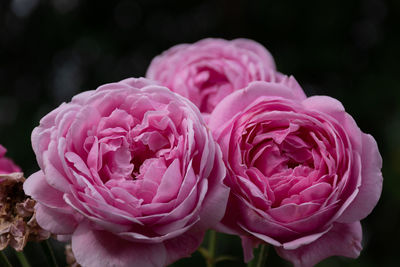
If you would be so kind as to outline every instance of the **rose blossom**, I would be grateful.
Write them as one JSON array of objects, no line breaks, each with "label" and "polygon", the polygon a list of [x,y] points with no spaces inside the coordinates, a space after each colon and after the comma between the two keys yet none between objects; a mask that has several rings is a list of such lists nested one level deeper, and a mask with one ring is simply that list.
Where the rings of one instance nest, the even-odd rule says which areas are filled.
[{"label": "rose blossom", "polygon": [[225,173],[221,152],[205,125],[197,108],[189,101],[163,87],[155,85],[145,79],[127,79],[120,82],[104,85],[95,90],[82,93],[74,97],[70,103],[63,104],[43,118],[32,134],[32,144],[41,170],[29,177],[24,185],[25,192],[38,201],[37,220],[42,227],[58,235],[61,240],[72,239],[72,249],[78,263],[84,266],[164,266],[182,257],[190,255],[200,244],[206,229],[216,224],[223,217],[229,192],[228,188],[222,183]]},{"label": "rose blossom", "polygon": [[[289,79],[285,76],[277,72],[273,58],[269,52],[261,45],[254,41],[246,39],[237,39],[230,41],[222,39],[207,38],[199,41],[193,44],[181,44],[173,47],[154,58],[149,67],[146,76],[161,83],[163,85],[192,101],[206,117],[222,99],[234,91],[246,87],[249,82],[258,80],[271,81]],[[302,94],[301,88],[298,92]]]},{"label": "rose blossom", "polygon": [[351,116],[347,114],[339,101],[326,96],[300,97],[284,85],[264,82],[254,82],[245,89],[236,92],[225,98],[215,109],[210,117],[209,125],[215,138],[220,145],[227,168],[226,184],[232,189],[227,208],[227,212],[222,221],[224,231],[241,235],[246,260],[251,259],[253,247],[262,241],[275,246],[279,255],[293,262],[295,266],[311,266],[328,256],[337,255],[355,258],[360,254],[362,233],[359,221],[367,216],[375,206],[381,194],[382,182],[381,166],[382,162],[376,142],[372,136],[361,132]]},{"label": "rose blossom", "polygon": [[1,145],[0,146],[0,174],[7,174],[15,172],[21,172],[20,168],[11,160],[8,158],[4,156],[7,150]]}]

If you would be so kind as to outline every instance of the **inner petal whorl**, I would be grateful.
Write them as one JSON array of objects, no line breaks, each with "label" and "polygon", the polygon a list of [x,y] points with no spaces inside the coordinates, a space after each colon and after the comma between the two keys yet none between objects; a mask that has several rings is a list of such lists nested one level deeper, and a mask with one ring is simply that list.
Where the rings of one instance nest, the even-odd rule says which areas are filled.
[{"label": "inner petal whorl", "polygon": [[310,127],[314,123],[305,121],[303,125],[300,120],[290,119],[290,113],[288,119],[264,121],[256,123],[249,123],[244,128],[240,141],[242,163],[249,168],[257,168],[264,176],[264,181],[268,184],[274,194],[274,200],[271,207],[278,207],[283,203],[298,202],[301,192],[307,188],[320,182],[319,178],[325,174],[327,175],[323,182],[334,182],[335,180],[328,177],[334,177],[329,173],[334,173],[337,164],[334,155],[330,155],[335,151],[335,144],[330,143],[331,138],[327,137],[328,133],[317,127]]}]

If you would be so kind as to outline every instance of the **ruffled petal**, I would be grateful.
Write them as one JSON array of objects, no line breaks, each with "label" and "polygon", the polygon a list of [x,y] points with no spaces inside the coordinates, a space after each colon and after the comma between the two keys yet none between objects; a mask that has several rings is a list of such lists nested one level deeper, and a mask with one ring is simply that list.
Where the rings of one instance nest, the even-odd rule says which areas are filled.
[{"label": "ruffled petal", "polygon": [[54,234],[67,235],[72,233],[75,229],[78,224],[74,216],[69,213],[60,212],[60,209],[56,209],[47,207],[39,203],[36,206],[36,219],[39,225],[44,229]]},{"label": "ruffled petal", "polygon": [[42,171],[38,171],[30,176],[28,178],[24,183],[23,186],[25,193],[44,205],[53,208],[64,208],[68,207],[68,206],[63,199],[63,193],[55,189],[48,184]]},{"label": "ruffled petal", "polygon": [[120,267],[138,266],[145,267],[154,267],[165,266],[167,262],[167,256],[165,247],[162,243],[156,244],[151,244],[135,243],[124,240],[110,233],[111,232],[93,230],[87,223],[81,223],[72,236],[72,249],[77,262],[83,266],[92,267],[102,266],[107,267],[117,266]]},{"label": "ruffled petal", "polygon": [[338,220],[339,222],[348,223],[363,219],[370,213],[376,205],[380,197],[382,190],[383,179],[381,171],[382,165],[382,159],[378,149],[377,143],[371,135],[363,134],[362,137],[362,144],[363,150],[361,156],[361,174],[362,178],[358,193],[354,200],[344,212]]},{"label": "ruffled petal", "polygon": [[325,258],[332,256],[343,256],[351,258],[357,258],[359,255],[362,248],[361,243],[362,235],[362,231],[360,222],[357,222],[349,224],[342,224],[338,223],[327,233],[315,241],[307,245],[305,245],[293,250],[289,250],[281,248],[276,248],[277,253],[282,257],[292,262],[295,267],[309,267],[313,266]]}]

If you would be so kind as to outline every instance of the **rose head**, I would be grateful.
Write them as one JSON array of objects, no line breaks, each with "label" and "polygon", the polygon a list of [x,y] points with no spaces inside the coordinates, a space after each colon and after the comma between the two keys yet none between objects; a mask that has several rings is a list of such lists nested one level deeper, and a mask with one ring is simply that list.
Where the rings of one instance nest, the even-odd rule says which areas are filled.
[{"label": "rose head", "polygon": [[8,174],[16,172],[21,172],[21,169],[11,160],[6,157],[5,156],[7,150],[1,145],[0,146],[0,174]]},{"label": "rose head", "polygon": [[206,229],[216,224],[224,214],[229,191],[222,181],[226,174],[220,151],[206,127],[197,108],[187,100],[163,87],[155,85],[145,79],[128,79],[120,82],[101,86],[96,90],[82,93],[74,97],[70,103],[63,104],[43,118],[32,134],[32,144],[41,170],[29,177],[24,185],[25,192],[38,201],[37,220],[42,227],[58,235],[60,239],[72,238],[72,248],[78,263],[84,266],[164,266],[182,257],[190,255],[199,245]]},{"label": "rose head", "polygon": [[223,221],[224,231],[241,234],[246,261],[252,257],[252,249],[258,242],[265,242],[275,246],[279,255],[293,262],[297,266],[312,266],[324,258],[334,255],[357,257],[361,249],[360,243],[362,235],[360,221],[370,213],[378,200],[382,189],[381,159],[376,142],[372,136],[362,133],[350,115],[346,113],[340,102],[332,98],[324,96],[301,97],[284,85],[264,82],[254,82],[245,89],[238,91],[227,97],[216,107],[210,117],[209,126],[213,132],[215,139],[220,145],[227,168],[226,184],[232,189]]},{"label": "rose head", "polygon": [[193,44],[183,44],[175,46],[153,59],[147,71],[147,77],[157,81],[171,90],[189,99],[199,108],[202,113],[207,114],[211,113],[215,106],[226,96],[236,90],[244,88],[252,81],[260,81],[258,80],[271,81],[285,79],[285,76],[276,72],[275,64],[272,56],[263,46],[254,41],[246,39],[237,39],[230,41],[222,39],[213,39],[209,38],[197,42]]}]

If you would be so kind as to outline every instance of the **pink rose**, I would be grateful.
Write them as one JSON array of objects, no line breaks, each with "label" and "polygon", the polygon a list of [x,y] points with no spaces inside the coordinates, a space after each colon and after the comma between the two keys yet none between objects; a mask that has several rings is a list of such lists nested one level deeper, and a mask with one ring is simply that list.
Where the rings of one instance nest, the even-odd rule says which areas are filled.
[{"label": "pink rose", "polygon": [[226,184],[232,189],[223,223],[223,231],[240,234],[246,260],[251,259],[253,247],[262,241],[275,246],[279,255],[293,262],[295,266],[311,266],[329,256],[338,255],[355,258],[360,254],[362,233],[359,221],[367,216],[375,206],[380,196],[382,187],[381,160],[377,145],[373,137],[361,132],[351,116],[347,114],[339,101],[326,96],[300,97],[285,85],[263,82],[254,82],[245,89],[235,92],[223,100],[215,109],[211,115],[209,125],[215,138],[220,145],[227,168]]},{"label": "pink rose", "polygon": [[273,58],[269,52],[261,45],[254,41],[246,39],[237,39],[230,41],[222,39],[205,39],[192,44],[183,44],[175,46],[153,59],[147,71],[147,77],[157,81],[171,90],[189,99],[205,114],[211,113],[214,108],[222,99],[236,90],[244,88],[252,81],[273,81],[277,80],[288,79],[287,77],[277,72]]},{"label": "pink rose", "polygon": [[145,79],[127,79],[120,82],[104,85],[95,90],[82,93],[74,97],[70,103],[63,104],[43,118],[32,134],[32,144],[41,170],[30,176],[24,185],[24,191],[38,201],[37,220],[40,226],[58,235],[61,240],[72,239],[72,249],[78,263],[84,266],[164,266],[195,251],[201,242],[206,229],[215,225],[224,215],[229,189],[221,182],[225,175],[221,152],[206,127],[197,108],[187,100],[163,87],[155,85]]},{"label": "pink rose", "polygon": [[10,159],[6,157],[5,156],[7,150],[1,145],[0,146],[0,174],[9,174],[15,172],[21,172],[21,169]]}]

